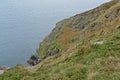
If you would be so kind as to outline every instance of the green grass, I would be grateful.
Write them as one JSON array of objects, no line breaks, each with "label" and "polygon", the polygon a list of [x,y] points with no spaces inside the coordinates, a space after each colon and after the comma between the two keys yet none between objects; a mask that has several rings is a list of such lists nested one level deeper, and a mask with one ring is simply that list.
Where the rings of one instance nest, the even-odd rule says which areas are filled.
[{"label": "green grass", "polygon": [[[92,44],[88,41],[97,38],[94,34],[94,37],[90,37],[88,40],[84,41],[83,42],[83,43],[74,48],[72,52],[75,52],[69,57],[67,56],[65,57],[66,54],[70,54],[68,53],[67,53],[64,55],[61,53],[54,56],[53,57],[51,62],[47,60],[47,64],[45,64],[34,73],[31,73],[25,70],[24,67],[20,66],[18,66],[14,67],[7,71],[2,75],[0,75],[0,80],[120,80],[120,64],[120,40],[119,42],[120,37],[119,32],[120,34],[119,29],[115,29],[112,34],[114,33],[114,35],[110,36],[108,34],[103,36],[102,34],[98,39],[100,38],[102,40],[106,39],[106,41],[105,43],[100,45],[98,44]],[[54,43],[54,45],[58,45],[58,47],[60,47],[58,44]],[[92,74],[93,72],[94,74],[94,75]],[[64,56],[65,58],[62,57]],[[106,37],[107,35],[107,39]]]}]

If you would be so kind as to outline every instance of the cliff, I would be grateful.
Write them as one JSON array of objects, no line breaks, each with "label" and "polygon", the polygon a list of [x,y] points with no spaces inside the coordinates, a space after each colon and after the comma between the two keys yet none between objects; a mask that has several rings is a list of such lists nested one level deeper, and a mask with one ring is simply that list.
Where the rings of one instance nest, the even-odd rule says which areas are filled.
[{"label": "cliff", "polygon": [[34,66],[29,66],[27,67],[22,65],[18,65],[6,71],[4,74],[0,75],[0,80],[119,80],[120,78],[119,73],[120,75],[120,1],[118,0],[113,0],[98,7],[89,11],[83,12],[85,13],[78,14],[67,19],[65,19],[57,23],[56,26],[48,36],[41,42],[39,47],[36,51],[36,52],[39,57],[39,59],[42,59],[40,63]]},{"label": "cliff", "polygon": [[[65,19],[57,23],[55,28],[54,28],[50,34],[50,35],[47,36],[40,45],[40,46],[37,50],[37,52],[41,57],[53,55],[60,52],[60,51],[64,51],[68,49],[71,44],[81,40],[83,40],[90,37],[90,36],[95,34],[99,35],[101,32],[105,32],[107,31],[103,28],[109,28],[109,30],[112,25],[117,26],[117,24],[118,23],[120,22],[118,21],[117,22],[116,24],[116,19],[117,20],[119,20],[120,10],[119,6],[117,6],[119,1],[120,0],[115,0],[113,1],[112,1],[108,3],[106,3],[92,10],[85,12],[81,14],[78,14],[74,16],[67,19]],[[115,23],[116,25],[114,25]]]}]

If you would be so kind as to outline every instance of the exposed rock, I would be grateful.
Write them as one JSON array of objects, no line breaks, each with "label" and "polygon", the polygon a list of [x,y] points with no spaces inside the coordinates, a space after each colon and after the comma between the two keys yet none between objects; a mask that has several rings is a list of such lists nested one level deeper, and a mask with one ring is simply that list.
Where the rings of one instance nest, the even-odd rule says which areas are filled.
[{"label": "exposed rock", "polygon": [[4,70],[0,70],[0,75],[4,73]]},{"label": "exposed rock", "polygon": [[95,22],[90,25],[91,28],[98,27],[103,27],[103,23],[101,22]]},{"label": "exposed rock", "polygon": [[0,75],[4,73],[6,70],[10,69],[10,67],[5,66],[1,66],[0,69]]},{"label": "exposed rock", "polygon": [[100,45],[104,44],[104,41],[99,41],[97,42],[92,43],[96,45]]},{"label": "exposed rock", "polygon": [[28,61],[27,62],[31,65],[35,65],[39,63],[42,59],[40,59],[38,55],[32,55]]},{"label": "exposed rock", "polygon": [[113,20],[120,15],[120,6],[115,8],[118,8],[113,11],[105,15],[105,17],[109,19],[111,22]]},{"label": "exposed rock", "polygon": [[60,50],[58,48],[54,48],[49,50],[48,51],[46,55],[47,56],[51,56],[55,54],[59,53]]},{"label": "exposed rock", "polygon": [[[86,25],[97,19],[101,14],[106,12],[106,10],[107,10],[113,5],[117,3],[119,1],[112,1],[114,2],[110,2],[102,5],[101,6],[89,11],[85,12],[81,14],[76,15],[70,18],[71,24],[70,22],[70,27],[76,27],[82,29],[84,29]],[[120,10],[117,10],[117,13],[120,13],[118,11]]]},{"label": "exposed rock", "polygon": [[2,66],[1,65],[0,70],[6,70],[10,68],[11,67],[4,66]]}]

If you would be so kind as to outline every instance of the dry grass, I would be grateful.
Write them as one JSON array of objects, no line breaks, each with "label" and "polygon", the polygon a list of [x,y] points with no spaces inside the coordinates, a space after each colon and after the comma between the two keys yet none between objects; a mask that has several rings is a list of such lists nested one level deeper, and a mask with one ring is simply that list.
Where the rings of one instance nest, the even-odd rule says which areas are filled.
[{"label": "dry grass", "polygon": [[63,27],[63,32],[58,38],[58,39],[61,43],[65,45],[69,45],[69,43],[71,39],[71,38],[75,37],[80,36],[80,31],[76,30],[78,31],[74,31],[72,28],[68,27],[64,26],[66,27]]}]

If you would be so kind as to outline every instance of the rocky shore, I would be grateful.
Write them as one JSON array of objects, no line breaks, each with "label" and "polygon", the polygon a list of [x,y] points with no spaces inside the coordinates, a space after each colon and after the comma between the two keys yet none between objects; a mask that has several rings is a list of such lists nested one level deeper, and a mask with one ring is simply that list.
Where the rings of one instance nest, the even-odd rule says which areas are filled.
[{"label": "rocky shore", "polygon": [[10,69],[10,67],[4,66],[0,66],[0,75],[4,73],[6,70]]}]

